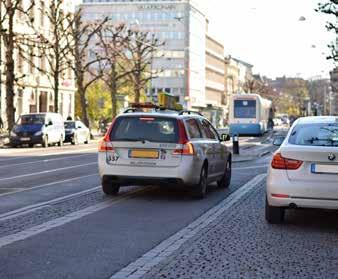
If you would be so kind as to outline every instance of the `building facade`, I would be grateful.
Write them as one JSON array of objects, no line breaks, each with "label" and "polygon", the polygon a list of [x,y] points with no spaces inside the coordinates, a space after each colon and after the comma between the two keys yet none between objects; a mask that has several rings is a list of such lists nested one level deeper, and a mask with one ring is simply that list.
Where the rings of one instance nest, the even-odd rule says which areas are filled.
[{"label": "building facade", "polygon": [[138,1],[128,0],[124,1],[120,0],[83,0],[82,8],[84,20],[90,21],[107,17],[114,23],[124,23],[133,28],[154,34],[160,41],[165,42],[154,59],[152,69],[155,72],[160,72],[157,78],[153,78],[148,94],[151,97],[156,97],[159,92],[165,92],[173,94],[186,108],[200,110],[206,107],[206,96],[205,92],[206,84],[206,39],[205,32],[207,23],[205,14],[200,8],[198,1],[184,0],[154,0],[150,1],[142,0]]},{"label": "building facade", "polygon": [[224,45],[213,38],[209,34],[206,37],[206,85],[205,89],[206,99],[206,107],[203,111],[205,115],[214,125],[218,127],[222,127],[224,122],[225,114],[224,114],[226,102],[225,87],[224,81],[225,79],[224,54]]},{"label": "building facade", "polygon": [[[39,55],[37,49],[32,48],[26,50],[31,54],[29,58],[30,62],[26,61],[16,48],[14,52],[15,68],[15,73],[18,81],[15,87],[15,96],[14,100],[15,110],[15,118],[17,119],[20,114],[42,112],[52,112],[55,110],[54,105],[54,93],[50,79],[44,74],[32,65],[36,65],[41,69],[45,68],[48,72],[48,67],[47,59]],[[60,80],[59,101],[59,111],[65,119],[69,116],[74,117],[75,89],[74,73],[69,70],[63,74]],[[44,32],[45,36],[50,36],[50,25],[49,20],[44,11],[49,5],[49,0],[35,1],[35,5],[30,11],[30,17],[35,19],[34,22],[36,29]],[[27,18],[18,12],[14,22],[14,29],[16,33],[26,34],[32,34],[32,29],[27,23]],[[1,101],[1,110],[0,114],[6,126],[6,100],[5,75],[2,73],[0,103]],[[71,12],[70,1],[64,3],[64,11]],[[24,8],[30,6],[31,0],[24,0],[22,4]],[[2,58],[4,58],[5,51],[3,41],[2,44]],[[4,59],[2,59],[1,68],[1,72],[4,73]]]}]

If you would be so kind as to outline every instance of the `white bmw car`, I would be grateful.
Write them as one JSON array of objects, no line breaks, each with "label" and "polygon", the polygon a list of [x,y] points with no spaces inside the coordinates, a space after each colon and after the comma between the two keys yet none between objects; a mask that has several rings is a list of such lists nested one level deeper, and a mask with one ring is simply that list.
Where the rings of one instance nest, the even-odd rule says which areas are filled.
[{"label": "white bmw car", "polygon": [[338,209],[338,117],[330,116],[332,117],[308,117],[298,119],[293,125],[284,141],[277,152],[275,153],[269,169],[267,181],[267,191],[266,208],[265,213],[267,222],[272,223],[279,223],[283,222],[286,209],[308,208],[329,209]]}]

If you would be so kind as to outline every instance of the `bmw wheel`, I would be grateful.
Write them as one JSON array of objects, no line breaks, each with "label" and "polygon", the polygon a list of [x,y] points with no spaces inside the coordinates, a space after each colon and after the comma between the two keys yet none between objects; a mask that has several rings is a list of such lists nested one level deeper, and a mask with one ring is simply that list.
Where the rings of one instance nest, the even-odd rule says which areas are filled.
[{"label": "bmw wheel", "polygon": [[285,208],[275,207],[270,206],[267,199],[266,198],[265,209],[265,217],[267,222],[271,224],[278,224],[283,223],[285,216]]}]

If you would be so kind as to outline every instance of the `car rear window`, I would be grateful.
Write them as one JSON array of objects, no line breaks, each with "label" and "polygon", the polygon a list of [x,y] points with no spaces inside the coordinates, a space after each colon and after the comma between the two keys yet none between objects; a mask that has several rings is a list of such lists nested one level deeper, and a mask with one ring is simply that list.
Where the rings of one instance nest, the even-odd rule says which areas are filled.
[{"label": "car rear window", "polygon": [[110,137],[111,141],[144,141],[163,143],[179,143],[179,136],[177,120],[176,119],[161,117],[150,117],[148,116],[144,117],[122,117],[118,118],[114,124]]},{"label": "car rear window", "polygon": [[338,123],[324,123],[320,124],[316,124],[296,125],[293,130],[289,139],[289,143],[291,144],[309,146],[338,146]]}]

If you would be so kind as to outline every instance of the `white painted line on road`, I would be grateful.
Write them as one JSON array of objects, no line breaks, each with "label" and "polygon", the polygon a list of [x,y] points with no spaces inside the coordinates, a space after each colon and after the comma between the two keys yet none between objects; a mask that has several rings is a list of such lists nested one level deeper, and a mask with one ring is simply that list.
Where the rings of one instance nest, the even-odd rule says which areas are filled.
[{"label": "white painted line on road", "polygon": [[[19,193],[32,190],[37,189],[54,185],[58,184],[65,183],[76,180],[90,177],[94,176],[98,176],[98,172],[94,174],[88,175],[76,177],[69,179],[64,180],[56,181],[49,183],[32,187],[28,188],[14,188],[15,189],[22,189],[12,192],[8,193],[0,194],[0,197],[7,196],[13,194]],[[5,188],[0,188],[0,190],[3,189]],[[12,188],[8,188],[8,189],[12,189]]]},{"label": "white painted line on road", "polygon": [[74,212],[63,217],[61,217],[33,227],[17,233],[0,238],[0,248],[14,243],[18,241],[24,240],[57,227],[59,227],[71,222],[75,221],[86,216],[102,210],[112,206],[123,201],[130,199],[138,193],[148,191],[154,188],[154,187],[143,188],[143,187],[131,191],[115,199],[109,200],[87,208]]},{"label": "white painted line on road", "polygon": [[233,206],[242,198],[260,184],[266,178],[266,174],[262,174],[257,176],[229,196],[219,204],[208,211],[192,223],[151,250],[145,254],[140,258],[127,266],[109,278],[112,279],[138,279],[142,277],[155,266],[170,256],[180,248],[185,243],[209,225]]},{"label": "white painted line on road", "polygon": [[[8,158],[0,160],[0,162],[4,162],[16,160],[20,159],[23,157],[27,157],[31,155],[33,155],[36,157],[44,157],[51,156],[68,154],[72,154],[79,153],[87,151],[97,151],[97,148],[95,147],[96,148],[80,149],[72,151],[65,151],[53,153],[37,154],[36,152],[32,153],[24,153],[21,155],[17,155],[15,156],[17,157]],[[0,154],[3,155],[7,155],[5,154]],[[16,152],[14,153],[16,154]]]},{"label": "white painted line on road", "polygon": [[93,153],[94,154],[90,154],[74,155],[68,156],[60,158],[51,159],[41,160],[26,162],[22,163],[12,164],[1,166],[0,165],[0,169],[6,168],[9,167],[25,165],[41,163],[45,163],[62,160],[66,160],[70,158],[72,159],[74,158],[78,158],[87,156],[91,156],[95,154]]},{"label": "white painted line on road", "polygon": [[266,168],[270,165],[267,164],[263,164],[265,165],[259,165],[247,167],[243,167],[231,168],[234,170],[248,170],[253,169]]},{"label": "white painted line on road", "polygon": [[24,214],[31,213],[29,212],[35,211],[44,207],[58,202],[67,200],[75,197],[79,197],[90,193],[98,191],[101,187],[99,186],[95,186],[97,187],[92,188],[76,193],[71,194],[54,199],[44,202],[28,206],[11,211],[0,215],[0,221],[4,221],[5,220],[14,218]]},{"label": "white painted line on road", "polygon": [[44,171],[40,172],[27,174],[15,176],[13,177],[0,178],[0,181],[12,180],[15,179],[32,176],[41,175],[55,172],[72,169],[76,168],[80,168],[85,166],[96,165],[97,165],[97,162],[93,163],[90,163],[78,165],[61,168],[49,170]]}]

